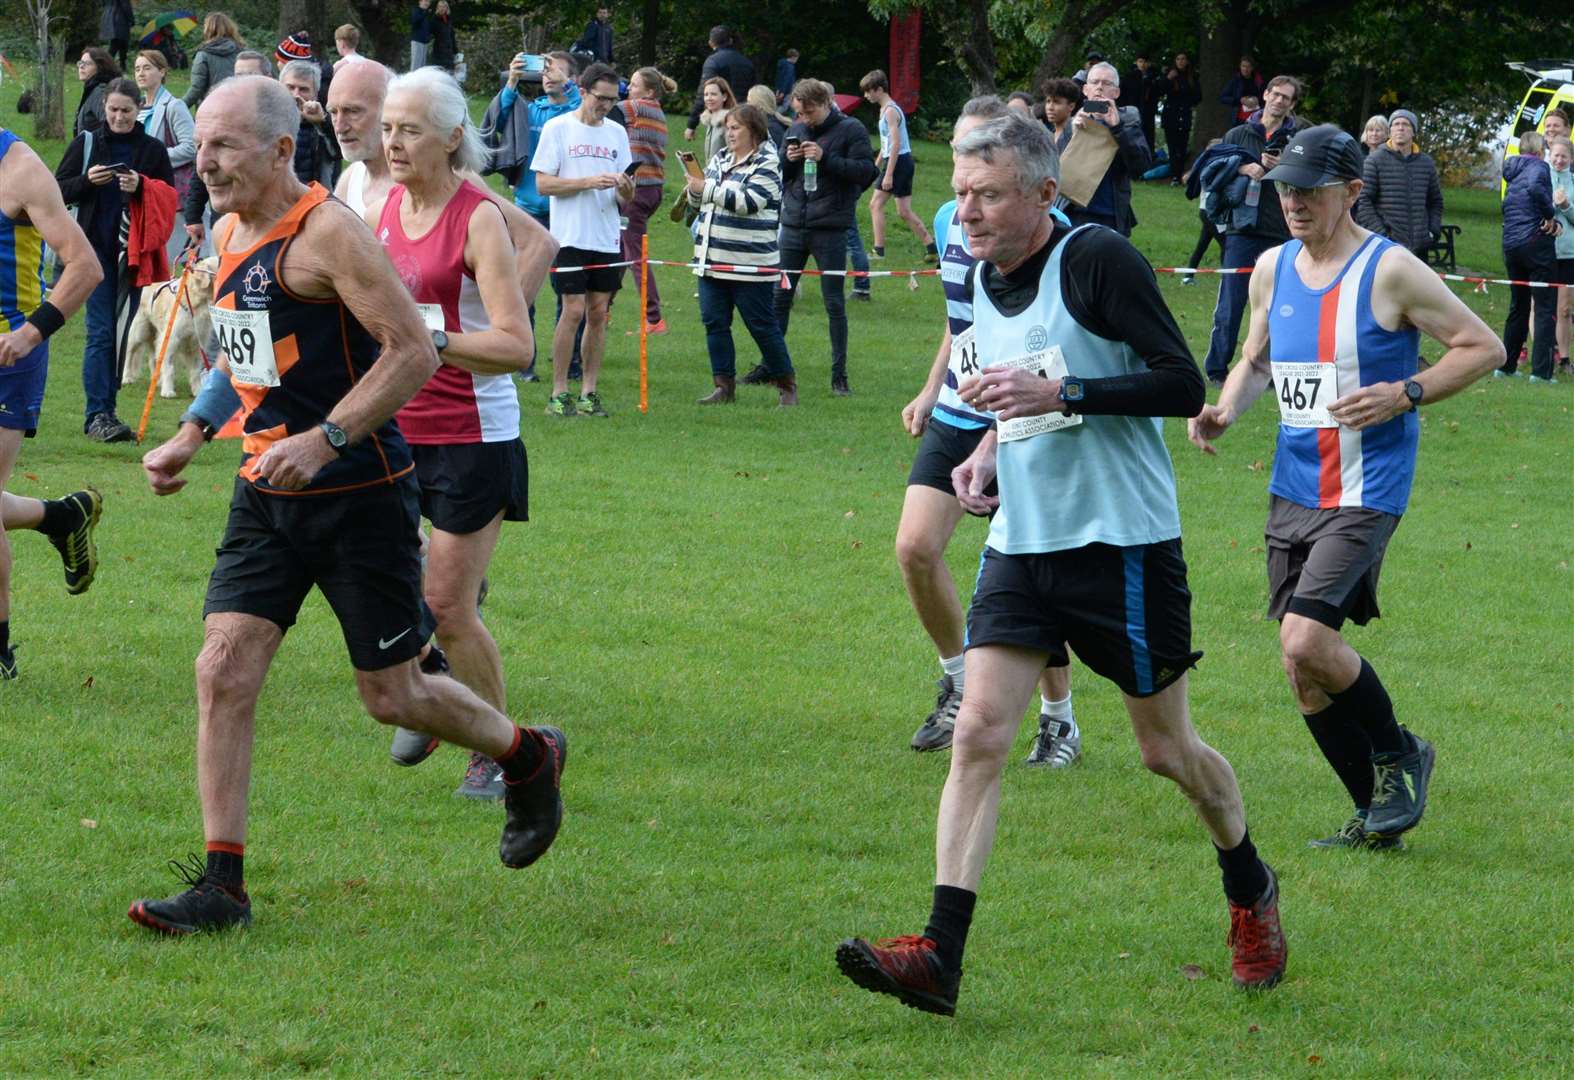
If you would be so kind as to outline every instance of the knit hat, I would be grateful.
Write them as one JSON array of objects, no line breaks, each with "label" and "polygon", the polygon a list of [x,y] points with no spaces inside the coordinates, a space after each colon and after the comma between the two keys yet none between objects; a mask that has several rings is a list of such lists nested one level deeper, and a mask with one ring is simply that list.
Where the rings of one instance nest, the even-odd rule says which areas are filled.
[{"label": "knit hat", "polygon": [[1394,111],[1389,118],[1390,127],[1396,121],[1400,119],[1405,119],[1410,123],[1413,133],[1419,133],[1419,123],[1415,114],[1410,110],[1401,108]]},{"label": "knit hat", "polygon": [[276,49],[276,56],[280,64],[284,64],[294,60],[308,60],[312,58],[312,49],[311,40],[308,32],[303,30],[292,34],[280,42]]}]

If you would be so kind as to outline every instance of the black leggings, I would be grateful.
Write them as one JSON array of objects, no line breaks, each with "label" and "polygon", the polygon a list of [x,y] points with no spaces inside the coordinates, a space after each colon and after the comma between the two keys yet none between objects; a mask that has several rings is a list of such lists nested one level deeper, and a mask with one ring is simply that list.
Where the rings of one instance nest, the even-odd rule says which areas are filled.
[{"label": "black leggings", "polygon": [[1201,222],[1201,229],[1198,240],[1188,260],[1184,265],[1194,268],[1199,267],[1203,258],[1211,244],[1217,243],[1220,247],[1222,256],[1223,246],[1223,236],[1205,214],[1199,211],[1199,218]]}]

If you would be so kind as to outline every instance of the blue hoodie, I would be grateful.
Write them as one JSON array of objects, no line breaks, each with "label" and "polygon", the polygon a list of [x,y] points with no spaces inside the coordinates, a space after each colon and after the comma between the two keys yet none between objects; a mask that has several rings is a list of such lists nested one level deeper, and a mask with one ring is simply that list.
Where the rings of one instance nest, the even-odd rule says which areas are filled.
[{"label": "blue hoodie", "polygon": [[1542,232],[1540,227],[1543,222],[1556,216],[1552,197],[1551,172],[1547,163],[1539,158],[1516,155],[1505,160],[1503,176],[1508,188],[1502,204],[1503,222],[1502,246],[1505,251],[1523,249],[1531,251],[1544,246],[1546,256],[1552,257],[1555,247],[1554,238]]},{"label": "blue hoodie", "polygon": [[[529,144],[522,172],[514,193],[516,205],[543,222],[550,214],[550,199],[537,193],[535,173],[529,166],[537,147],[542,129],[549,119],[580,108],[581,94],[578,86],[571,82],[565,89],[566,101],[557,104],[544,94],[529,103],[528,109],[529,131]],[[500,94],[498,128],[505,123],[517,100],[517,92],[506,86]]]}]

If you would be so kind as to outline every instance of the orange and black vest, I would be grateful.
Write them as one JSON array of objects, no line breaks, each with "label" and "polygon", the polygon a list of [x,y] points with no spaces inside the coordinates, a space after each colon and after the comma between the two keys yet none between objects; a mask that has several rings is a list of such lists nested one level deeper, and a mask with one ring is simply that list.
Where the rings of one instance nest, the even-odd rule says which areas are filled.
[{"label": "orange and black vest", "polygon": [[312,300],[292,294],[282,282],[281,271],[286,252],[310,212],[332,196],[315,182],[259,242],[245,251],[229,251],[233,220],[219,245],[220,264],[213,306],[236,311],[267,311],[279,386],[254,386],[231,379],[242,403],[243,457],[239,475],[268,493],[295,495],[333,494],[392,484],[414,468],[409,449],[393,419],[324,467],[304,490],[287,492],[273,487],[256,474],[252,463],[276,441],[311,429],[322,422],[376,360],[381,347],[340,300]]}]

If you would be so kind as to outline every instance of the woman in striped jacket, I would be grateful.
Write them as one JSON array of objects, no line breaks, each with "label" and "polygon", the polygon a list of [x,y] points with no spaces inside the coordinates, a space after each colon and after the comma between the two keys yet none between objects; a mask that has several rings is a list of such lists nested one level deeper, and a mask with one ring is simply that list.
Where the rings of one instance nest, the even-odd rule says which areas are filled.
[{"label": "woman in striped jacket", "polygon": [[774,315],[772,294],[779,266],[777,237],[782,188],[780,159],[769,139],[765,115],[751,104],[732,107],[725,119],[726,144],[706,165],[703,176],[690,176],[687,189],[688,204],[697,212],[695,258],[701,309],[715,390],[699,404],[731,403],[735,397],[735,350],[730,328],[735,307],[760,350],[772,383],[779,389],[781,406],[797,405],[795,376],[784,338]]}]

